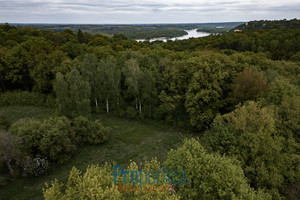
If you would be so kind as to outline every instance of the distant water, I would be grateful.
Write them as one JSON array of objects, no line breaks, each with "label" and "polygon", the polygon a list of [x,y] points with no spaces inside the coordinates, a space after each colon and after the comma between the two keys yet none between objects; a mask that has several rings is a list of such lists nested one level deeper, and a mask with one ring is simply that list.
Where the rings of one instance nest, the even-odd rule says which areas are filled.
[{"label": "distant water", "polygon": [[184,30],[189,34],[180,37],[176,37],[168,39],[164,38],[165,37],[159,38],[154,38],[149,40],[141,39],[135,40],[139,42],[147,41],[154,42],[152,41],[157,41],[157,40],[166,42],[167,40],[171,40],[173,41],[178,40],[182,40],[192,38],[197,38],[206,36],[210,35],[210,33],[204,32],[197,32],[197,29],[193,29],[189,30]]}]

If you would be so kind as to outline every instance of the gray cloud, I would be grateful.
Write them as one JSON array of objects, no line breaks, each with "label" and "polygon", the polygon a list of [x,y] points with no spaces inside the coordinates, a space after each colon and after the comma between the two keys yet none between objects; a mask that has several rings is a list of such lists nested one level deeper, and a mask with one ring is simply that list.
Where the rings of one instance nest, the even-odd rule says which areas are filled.
[{"label": "gray cloud", "polygon": [[263,19],[300,18],[300,2],[297,0],[287,0],[283,2],[282,0],[235,0],[237,1],[229,0],[225,1],[215,0],[206,1],[202,0],[133,0],[129,1],[125,0],[76,0],[71,2],[66,0],[14,0],[6,1],[0,0],[0,22],[21,23],[114,23],[185,23],[231,21],[245,21],[257,19]]}]

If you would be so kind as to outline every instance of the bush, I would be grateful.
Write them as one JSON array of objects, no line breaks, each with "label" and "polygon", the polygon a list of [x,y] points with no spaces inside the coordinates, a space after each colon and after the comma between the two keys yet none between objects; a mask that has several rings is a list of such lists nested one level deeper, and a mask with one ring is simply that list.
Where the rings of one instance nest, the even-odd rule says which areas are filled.
[{"label": "bush", "polygon": [[97,144],[102,143],[108,140],[109,136],[108,134],[109,132],[109,128],[105,128],[99,120],[97,120],[94,122],[90,122],[87,118],[80,116],[74,119],[72,123],[72,127],[74,132],[75,132],[78,143],[82,143]]},{"label": "bush", "polygon": [[20,149],[27,155],[34,158],[38,157],[41,155],[48,158],[52,161],[60,163],[64,162],[69,158],[76,148],[75,141],[75,137],[71,127],[70,122],[67,118],[63,117],[56,117],[40,122],[40,121],[28,119],[14,123],[9,130],[10,133],[17,135],[21,138],[19,142]]},{"label": "bush", "polygon": [[[27,119],[14,123],[8,131],[12,134],[3,135],[3,141],[0,141],[0,150],[3,150],[3,161],[7,163],[9,159],[13,158],[17,164],[13,166],[21,167],[24,175],[31,175],[38,176],[47,172],[50,168],[50,162],[62,164],[69,160],[76,149],[76,145],[79,143],[99,144],[105,142],[108,138],[109,129],[104,127],[100,121],[90,122],[87,118],[80,116],[71,121],[65,117],[55,117],[42,121]],[[21,149],[22,155],[17,159],[16,155],[11,155],[14,151],[19,152]],[[13,135],[17,136],[18,140],[17,142],[14,136]],[[7,142],[13,139],[14,142]],[[11,171],[15,171],[14,170],[11,166]],[[7,143],[12,145],[7,145]]]},{"label": "bush", "polygon": [[75,134],[76,140],[78,143],[82,143],[86,142],[85,136],[88,134],[89,134],[91,128],[91,124],[89,120],[85,117],[81,116],[77,116],[72,122],[72,128]]},{"label": "bush", "polygon": [[49,99],[48,99],[47,95],[43,94],[25,91],[14,91],[10,92],[7,92],[0,95],[0,106],[43,106],[52,107],[54,106],[50,99],[54,97],[49,97]]},{"label": "bush", "polygon": [[20,137],[20,139],[18,143],[18,146],[21,150],[23,152],[27,155],[33,157],[36,155],[40,154],[40,150],[39,148],[42,137],[41,122],[36,120],[29,119],[26,119],[13,123],[9,130],[9,133]]},{"label": "bush", "polygon": [[67,118],[63,117],[55,117],[44,121],[41,125],[42,133],[42,137],[40,141],[39,148],[43,155],[47,156],[51,160],[62,164],[69,159],[76,149],[75,137],[71,127],[70,122]]},{"label": "bush", "polygon": [[109,138],[109,134],[108,136],[109,130],[109,128],[103,126],[103,124],[99,121],[101,120],[95,120],[91,125],[91,130],[87,136],[86,137],[87,142],[91,144],[97,144],[102,143],[108,140]]}]

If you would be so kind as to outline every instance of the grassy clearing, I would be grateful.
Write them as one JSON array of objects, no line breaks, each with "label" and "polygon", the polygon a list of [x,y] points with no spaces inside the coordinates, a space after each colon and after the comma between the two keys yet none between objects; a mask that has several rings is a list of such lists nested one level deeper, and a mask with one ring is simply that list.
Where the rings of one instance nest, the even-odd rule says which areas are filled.
[{"label": "grassy clearing", "polygon": [[[126,166],[131,160],[139,163],[152,158],[157,157],[159,161],[164,161],[167,156],[167,152],[181,142],[182,136],[180,132],[154,121],[139,121],[127,119],[111,117],[104,115],[99,116],[93,115],[94,119],[100,118],[104,125],[111,127],[111,137],[109,141],[104,144],[92,146],[81,146],[77,151],[70,162],[64,165],[55,167],[49,174],[39,177],[19,177],[13,180],[6,186],[0,189],[0,199],[32,199],[42,199],[42,189],[45,185],[45,181],[49,183],[56,178],[60,180],[66,181],[70,170],[74,166],[82,170],[86,169],[87,165],[96,164],[102,165],[106,162],[112,163],[113,162]],[[5,113],[12,119],[15,121],[19,118],[29,117],[36,118],[43,118],[53,115],[53,110],[30,107],[14,107],[12,108],[0,108],[0,114]]]}]

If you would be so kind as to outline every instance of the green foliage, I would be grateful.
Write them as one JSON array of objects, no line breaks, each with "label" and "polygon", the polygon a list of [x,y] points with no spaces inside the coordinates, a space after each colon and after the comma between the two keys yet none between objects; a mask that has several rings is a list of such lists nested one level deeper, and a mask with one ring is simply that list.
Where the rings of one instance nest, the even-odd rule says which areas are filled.
[{"label": "green foliage", "polygon": [[109,134],[108,136],[109,130],[109,128],[105,128],[101,122],[99,121],[101,120],[97,120],[93,122],[92,122],[91,126],[91,130],[86,136],[87,141],[91,144],[97,144],[102,143],[108,140],[109,138]]},{"label": "green foliage", "polygon": [[[68,181],[65,185],[61,184],[56,180],[51,183],[51,185],[46,184],[46,188],[43,189],[43,192],[45,200],[68,199],[143,199],[147,200],[154,199],[166,199],[168,200],[179,199],[179,196],[172,194],[168,191],[139,191],[123,191],[119,191],[118,186],[119,185],[124,186],[121,179],[118,179],[118,185],[115,185],[113,182],[113,166],[106,163],[102,168],[97,165],[93,165],[87,168],[84,174],[73,166],[69,176]],[[144,168],[140,170],[148,170],[160,167],[160,165],[155,159],[151,162],[146,162]],[[127,170],[134,170],[139,171],[139,167],[133,162],[129,165]],[[130,186],[137,186],[139,189],[139,183],[135,185],[126,184],[128,190],[129,190]],[[149,187],[149,183],[145,185],[147,189]]]},{"label": "green foliage", "polygon": [[209,57],[204,57],[192,59],[188,61],[187,65],[192,67],[194,72],[185,94],[186,98],[185,105],[186,110],[189,115],[190,119],[190,123],[193,127],[197,127],[199,129],[203,129],[207,127],[211,122],[219,110],[224,104],[223,99],[224,99],[223,94],[226,89],[224,86],[226,83],[226,81],[229,77],[229,73],[226,65],[231,65],[230,61],[220,55],[219,57],[215,58]]},{"label": "green foliage", "polygon": [[288,80],[282,77],[280,77],[272,81],[265,98],[268,103],[271,104],[280,105],[284,98],[295,96],[298,94],[299,94],[299,90],[297,90],[295,86],[291,84],[289,84]]},{"label": "green foliage", "polygon": [[288,138],[284,138],[281,134],[277,132],[275,124],[276,120],[276,117],[272,108],[261,108],[259,104],[251,101],[246,105],[240,106],[234,111],[223,116],[223,119],[239,133],[236,135],[238,143],[236,155],[242,163],[245,174],[255,188],[264,188],[270,191],[274,198],[278,198],[279,191],[285,181],[293,181],[298,170],[297,167],[299,164],[299,156],[295,155],[295,150],[292,143],[289,144],[289,148],[284,145],[293,141]]},{"label": "green foliage", "polygon": [[8,92],[1,94],[0,95],[0,106],[42,106],[53,107],[53,103],[51,103],[51,97],[49,97],[46,95],[38,93],[23,91],[11,91],[13,92]]},{"label": "green foliage", "polygon": [[40,147],[40,142],[43,136],[43,134],[41,128],[42,122],[35,120],[28,119],[24,119],[17,122],[13,123],[9,130],[10,133],[19,137],[22,138],[19,144],[19,148],[28,155],[30,156],[34,156],[39,154],[40,152],[39,145]]},{"label": "green foliage", "polygon": [[287,19],[281,20],[274,20],[272,21],[268,20],[252,21],[248,22],[245,24],[240,25],[236,27],[235,28],[235,29],[244,30],[250,30],[269,29],[291,29],[300,28],[300,20],[298,20],[295,18],[296,19],[286,20]]},{"label": "green foliage", "polygon": [[73,70],[68,74],[67,79],[67,83],[68,83],[70,103],[71,103],[69,112],[71,117],[82,116],[89,116],[91,111],[90,104],[90,95],[91,91],[89,83],[82,78],[80,74],[77,70]]},{"label": "green foliage", "polygon": [[[98,144],[104,142],[108,137],[108,130],[98,121],[93,122],[88,120],[91,110],[100,111],[106,108],[106,112],[133,117],[162,119],[167,122],[185,129],[205,131],[201,143],[210,151],[237,158],[252,187],[259,189],[266,189],[276,199],[296,193],[299,183],[299,108],[299,29],[280,29],[284,26],[290,28],[296,27],[299,20],[277,22],[261,22],[249,23],[245,28],[256,29],[263,25],[265,29],[280,26],[278,30],[245,31],[179,41],[141,43],[128,39],[121,35],[108,36],[97,34],[93,35],[79,31],[76,35],[70,30],[62,30],[69,28],[76,32],[80,27],[73,25],[64,26],[48,25],[62,31],[58,32],[39,30],[32,28],[17,28],[6,24],[0,26],[0,106],[15,105],[22,105],[57,107],[58,113],[74,120],[58,118],[41,121],[22,119],[25,117],[44,118],[48,116],[49,109],[33,107],[1,107],[1,128],[8,128],[10,122],[20,120],[9,129],[18,135],[8,134],[3,136],[2,148],[6,155],[5,167],[10,166],[11,174],[26,174],[38,175],[47,169],[47,162],[55,163],[64,162],[71,155],[78,143]],[[145,128],[138,131],[132,125],[116,134],[119,149],[131,148],[133,144],[143,144],[145,138],[149,138],[152,132]],[[173,35],[182,32],[179,28],[188,29],[196,25],[160,26],[140,26],[132,27],[132,30],[142,29],[141,33],[130,32],[125,34],[130,37],[134,35],[143,35],[142,31],[146,30],[148,36],[159,34]],[[207,179],[203,178],[208,187],[202,185],[203,195],[224,198],[229,193],[237,195],[234,184],[225,188],[217,178],[208,176],[209,180],[214,180],[220,188],[219,192]],[[207,162],[213,162],[211,169],[224,173],[225,181],[230,173],[218,167],[229,163],[230,168],[240,174],[240,169],[232,159],[220,161],[220,156],[209,154]],[[162,157],[168,147],[169,142],[157,140],[149,147],[145,146],[144,152],[150,151],[159,153]],[[129,26],[104,26],[99,28],[112,33],[128,30]],[[129,158],[136,157],[132,151],[125,151],[119,160],[126,162]],[[99,26],[82,25],[82,29],[89,27],[93,33]],[[233,113],[233,104],[241,103]],[[138,157],[145,160],[151,154],[147,154]],[[199,195],[192,189],[190,195]],[[261,103],[247,102],[247,100],[255,100]],[[201,156],[208,155],[200,150]],[[43,29],[49,26],[37,25]],[[107,155],[110,150],[100,154]],[[94,144],[88,148],[97,148]],[[134,132],[133,137],[127,137]],[[137,167],[132,163],[131,168]],[[27,90],[18,92],[14,90]],[[205,164],[205,170],[209,171]],[[268,81],[267,85],[264,75]],[[238,176],[232,172],[234,177]]]},{"label": "green foliage", "polygon": [[70,159],[76,148],[78,143],[82,143],[97,144],[105,142],[109,139],[109,128],[103,126],[101,122],[98,120],[91,122],[85,117],[79,116],[72,121],[72,122],[65,117],[53,117],[42,121],[27,119],[14,123],[8,131],[12,134],[17,135],[20,139],[18,146],[25,155],[34,158],[45,157],[55,163],[63,163]]},{"label": "green foliage", "polygon": [[80,116],[74,119],[72,123],[72,128],[76,134],[77,140],[80,144],[81,142],[85,143],[94,144],[99,144],[104,142],[108,140],[109,138],[109,128],[103,126],[99,119],[91,123],[87,118]]},{"label": "green foliage", "polygon": [[70,122],[67,118],[63,117],[57,117],[55,118],[51,118],[43,122],[40,127],[42,136],[39,142],[39,149],[43,155],[47,156],[51,160],[59,163],[63,163],[70,159],[72,155],[76,149],[76,145],[74,139],[74,134],[71,127]]},{"label": "green foliage", "polygon": [[91,91],[89,83],[83,79],[78,70],[74,69],[67,75],[66,79],[61,73],[57,73],[56,78],[55,84],[56,100],[58,111],[59,114],[67,116],[73,118],[77,116],[89,116],[91,111],[90,104],[90,95]]},{"label": "green foliage", "polygon": [[64,52],[72,59],[76,58],[78,56],[82,55],[84,52],[84,47],[78,43],[72,42],[74,41],[70,41],[66,43],[61,47],[61,48],[63,52]]},{"label": "green foliage", "polygon": [[25,154],[34,158],[40,156],[44,156],[48,158],[54,162],[62,163],[68,160],[77,147],[74,141],[74,134],[70,125],[70,121],[64,117],[57,117],[46,120],[41,122],[36,120],[32,120],[28,119],[14,123],[9,130],[10,133],[16,135],[21,138],[19,145],[20,148]]},{"label": "green foliage", "polygon": [[300,143],[300,119],[299,115],[300,111],[300,96],[297,96],[293,97],[288,97],[284,99],[279,107],[277,107],[277,111],[279,119],[279,124],[278,122],[277,126],[280,132],[285,135],[293,137],[297,142],[298,143]]},{"label": "green foliage", "polygon": [[209,130],[205,131],[203,136],[201,139],[201,144],[205,147],[211,151],[215,152],[219,152],[221,155],[225,154],[230,155],[234,155],[239,152],[238,151],[239,139],[239,134],[231,125],[227,124],[221,119],[217,116],[211,126]]},{"label": "green foliage", "polygon": [[85,137],[88,133],[89,135],[91,130],[91,125],[90,121],[86,118],[82,116],[79,116],[74,119],[73,119],[71,123],[72,123],[72,128],[75,134],[76,140],[78,143],[82,143],[87,141],[87,138]]},{"label": "green foliage", "polygon": [[271,199],[270,196],[261,192],[255,192],[249,185],[243,173],[243,170],[235,160],[217,155],[207,153],[205,150],[196,139],[191,139],[189,140],[185,140],[184,144],[176,150],[171,150],[165,163],[165,165],[170,167],[174,170],[185,170],[187,173],[187,184],[175,187],[176,193],[180,195],[181,197],[191,199]]},{"label": "green foliage", "polygon": [[114,57],[110,57],[105,60],[102,60],[99,64],[97,68],[96,82],[95,89],[97,93],[96,97],[105,105],[106,109],[106,113],[109,113],[111,105],[112,107],[112,104],[114,108],[118,109],[120,98],[120,79],[121,73],[117,65],[117,61]]}]

